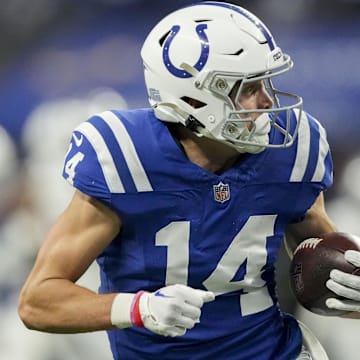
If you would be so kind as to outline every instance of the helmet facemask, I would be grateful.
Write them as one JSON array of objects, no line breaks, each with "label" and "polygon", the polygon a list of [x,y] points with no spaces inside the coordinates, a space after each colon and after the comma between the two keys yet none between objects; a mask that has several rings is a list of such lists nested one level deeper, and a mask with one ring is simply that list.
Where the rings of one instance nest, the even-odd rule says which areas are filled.
[{"label": "helmet facemask", "polygon": [[[231,101],[232,109],[227,114],[221,131],[221,135],[226,141],[231,143],[240,152],[258,153],[267,148],[285,148],[292,145],[296,137],[299,123],[294,130],[290,132],[290,118],[292,109],[298,109],[301,116],[302,106],[302,99],[296,95],[278,90],[273,86],[272,77],[278,75],[278,73],[267,72],[262,74],[242,76],[242,79],[237,81],[229,95]],[[263,82],[267,93],[272,100],[273,105],[268,108],[258,108],[254,109],[248,108],[244,108],[241,103],[241,96],[244,89],[248,84],[255,83],[259,81]],[[283,142],[272,145],[269,141],[269,134],[272,126],[283,135]],[[286,117],[286,126],[280,125],[277,121],[280,112],[284,112]],[[286,104],[282,107],[279,103]]]},{"label": "helmet facemask", "polygon": [[[212,114],[208,115],[208,123],[205,125],[199,121],[196,112],[202,109],[206,110],[207,104],[203,103],[198,100],[184,97],[181,99],[193,107],[192,112],[186,115],[185,126],[189,128],[199,136],[205,136],[222,142],[235,148],[240,152],[258,153],[267,148],[283,148],[290,147],[294,142],[298,132],[299,122],[293,131],[290,131],[290,122],[291,110],[298,109],[300,118],[302,107],[302,100],[299,96],[286,92],[277,90],[273,85],[272,78],[289,70],[293,66],[289,57],[288,68],[275,71],[254,75],[235,74],[231,73],[211,72],[206,75],[196,76],[194,69],[192,71],[194,75],[194,83],[197,88],[211,93],[213,97],[222,99],[224,108],[224,117],[221,128],[210,128],[209,123],[213,122]],[[241,95],[245,86],[258,81],[263,81],[266,89],[273,102],[273,107],[266,109],[245,109],[241,104]],[[276,144],[269,143],[269,134],[272,126],[283,135],[283,142]],[[277,121],[278,115],[282,112],[286,112],[286,126],[280,125]],[[189,65],[182,64],[185,69],[190,70]],[[281,106],[280,101],[287,105]]]}]

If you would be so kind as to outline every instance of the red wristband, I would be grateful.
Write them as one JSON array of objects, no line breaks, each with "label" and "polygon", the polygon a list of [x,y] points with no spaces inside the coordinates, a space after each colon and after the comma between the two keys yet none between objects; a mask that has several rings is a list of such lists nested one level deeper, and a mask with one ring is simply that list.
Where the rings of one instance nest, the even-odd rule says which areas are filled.
[{"label": "red wristband", "polygon": [[130,312],[130,319],[132,324],[137,326],[140,327],[144,327],[143,320],[142,322],[141,315],[139,309],[139,305],[140,297],[147,291],[140,291],[136,293],[131,305]]}]

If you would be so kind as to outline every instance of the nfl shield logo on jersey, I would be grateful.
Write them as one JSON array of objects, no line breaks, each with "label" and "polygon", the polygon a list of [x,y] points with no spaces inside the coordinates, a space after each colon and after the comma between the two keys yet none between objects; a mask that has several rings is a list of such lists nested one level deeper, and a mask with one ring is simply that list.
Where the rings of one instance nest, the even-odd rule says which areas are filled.
[{"label": "nfl shield logo on jersey", "polygon": [[224,202],[229,200],[230,198],[230,189],[228,184],[225,184],[221,182],[219,184],[215,185],[213,185],[214,198],[217,202],[224,203]]}]

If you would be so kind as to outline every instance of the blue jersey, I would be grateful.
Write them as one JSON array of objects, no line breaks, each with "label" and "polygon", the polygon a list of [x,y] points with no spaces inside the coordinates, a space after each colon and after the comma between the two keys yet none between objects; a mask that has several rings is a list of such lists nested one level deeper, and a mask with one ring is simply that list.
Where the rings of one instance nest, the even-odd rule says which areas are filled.
[{"label": "blue jersey", "polygon": [[[115,359],[184,359],[271,360],[294,359],[300,351],[302,341],[301,332],[295,319],[279,311],[274,282],[274,266],[286,225],[301,219],[320,193],[332,184],[332,161],[324,129],[314,118],[303,112],[297,139],[292,147],[285,149],[268,149],[258,154],[250,154],[220,175],[209,172],[189,161],[177,144],[165,123],[156,119],[151,108],[128,111],[108,111],[93,117],[76,128],[66,157],[63,175],[75,188],[104,202],[118,214],[122,221],[122,230],[97,259],[101,273],[100,293],[121,292],[154,291],[164,286],[179,283],[215,292],[216,300],[203,306],[200,323],[183,336],[174,338],[163,337],[137,327],[108,331],[112,351]],[[270,131],[271,143],[282,143],[282,134],[277,131]],[[299,119],[299,113],[293,110],[290,121],[294,129]]]}]

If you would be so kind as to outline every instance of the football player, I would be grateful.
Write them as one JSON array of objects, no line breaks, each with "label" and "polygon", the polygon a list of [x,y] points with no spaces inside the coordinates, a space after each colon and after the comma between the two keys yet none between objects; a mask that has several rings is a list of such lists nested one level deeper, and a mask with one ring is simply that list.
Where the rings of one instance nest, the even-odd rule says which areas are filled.
[{"label": "football player", "polygon": [[[107,111],[93,116],[75,129],[65,161],[63,176],[76,190],[71,202],[50,230],[20,296],[19,313],[26,326],[36,330],[58,333],[68,333],[107,330],[114,359],[188,359],[267,360],[327,358],[320,345],[309,349],[314,343],[306,328],[302,331],[297,320],[279,309],[275,286],[274,269],[278,251],[286,234],[289,250],[303,239],[336,230],[325,209],[323,192],[332,185],[332,160],[324,128],[316,119],[302,109],[302,100],[299,96],[275,89],[272,79],[292,69],[293,61],[278,46],[268,28],[254,15],[241,7],[224,2],[204,1],[175,11],[159,21],[144,42],[141,53],[151,108],[120,111]],[[101,285],[98,294],[75,283],[95,259],[100,267]]]}]

